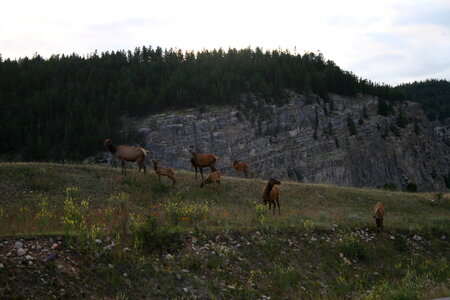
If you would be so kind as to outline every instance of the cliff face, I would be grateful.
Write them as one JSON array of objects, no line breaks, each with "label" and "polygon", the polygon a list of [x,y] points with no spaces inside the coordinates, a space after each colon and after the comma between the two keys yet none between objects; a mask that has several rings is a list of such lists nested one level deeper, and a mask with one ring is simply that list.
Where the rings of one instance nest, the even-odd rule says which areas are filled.
[{"label": "cliff face", "polygon": [[[388,116],[377,115],[377,99],[369,97],[346,98],[334,95],[327,103],[318,98],[307,100],[304,96],[290,92],[288,103],[282,106],[266,105],[254,98],[242,100],[253,107],[239,110],[227,107],[213,108],[203,111],[191,109],[178,112],[154,115],[133,122],[144,140],[142,146],[151,151],[149,157],[159,159],[161,164],[175,168],[192,170],[189,149],[213,153],[220,158],[215,166],[224,174],[233,175],[234,171],[231,166],[233,160],[246,161],[250,166],[250,172],[254,177],[263,178],[274,177],[282,180],[287,178],[302,182],[327,183],[349,186],[382,186],[387,183],[394,183],[398,189],[403,188],[409,183],[416,183],[420,191],[435,191],[445,189],[444,177],[450,173],[450,149],[443,141],[445,137],[445,127],[437,127],[428,120],[418,104],[407,102],[395,108],[396,112]],[[403,129],[395,125],[400,112],[410,121]]]}]

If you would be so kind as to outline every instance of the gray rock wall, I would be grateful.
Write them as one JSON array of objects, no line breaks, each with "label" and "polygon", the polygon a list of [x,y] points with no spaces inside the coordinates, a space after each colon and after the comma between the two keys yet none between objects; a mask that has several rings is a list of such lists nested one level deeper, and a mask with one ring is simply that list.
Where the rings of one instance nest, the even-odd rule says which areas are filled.
[{"label": "gray rock wall", "polygon": [[[411,122],[404,128],[397,128],[397,136],[389,128],[390,124],[395,124],[396,115],[386,116],[377,115],[377,99],[372,97],[345,98],[338,96],[331,96],[332,103],[326,103],[321,99],[314,99],[313,104],[308,104],[304,96],[290,92],[288,104],[278,107],[252,99],[257,108],[245,115],[240,111],[230,107],[208,108],[206,112],[192,109],[155,115],[135,121],[134,125],[143,137],[143,146],[150,151],[149,159],[157,158],[164,165],[177,169],[192,170],[189,149],[212,153],[219,157],[216,167],[223,173],[229,175],[235,174],[231,166],[233,159],[249,162],[250,172],[254,177],[263,178],[274,177],[282,180],[287,178],[303,182],[328,183],[349,186],[381,186],[391,181],[399,189],[405,187],[408,182],[416,183],[420,190],[436,191],[445,189],[443,177],[447,175],[450,169],[450,148],[442,141],[448,135],[443,128],[429,122],[418,104],[410,102],[402,105],[402,109]],[[350,114],[356,126],[357,135],[351,135],[347,119]],[[361,118],[365,107],[369,115],[367,119]],[[262,120],[256,111],[264,111],[266,116]],[[358,123],[360,118],[363,120],[363,124]]]}]

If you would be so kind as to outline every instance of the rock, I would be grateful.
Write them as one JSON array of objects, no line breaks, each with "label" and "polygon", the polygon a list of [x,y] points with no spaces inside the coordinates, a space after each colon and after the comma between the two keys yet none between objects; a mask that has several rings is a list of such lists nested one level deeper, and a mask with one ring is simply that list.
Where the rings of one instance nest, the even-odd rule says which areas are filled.
[{"label": "rock", "polygon": [[186,288],[183,288],[183,290],[186,294],[187,293],[190,291]]},{"label": "rock", "polygon": [[171,254],[167,254],[165,257],[166,260],[173,260],[174,259],[172,255]]},{"label": "rock", "polygon": [[413,238],[415,241],[421,241],[422,239],[420,236],[416,235],[414,235]]},{"label": "rock", "polygon": [[124,247],[122,251],[123,253],[124,254],[125,254],[132,251],[133,250],[127,247],[125,247],[125,249]]},{"label": "rock", "polygon": [[17,254],[18,256],[22,256],[25,255],[26,252],[27,251],[22,248],[21,248],[17,250]]},{"label": "rock", "polygon": [[27,256],[26,254],[25,259],[29,261],[34,260],[34,258],[32,256],[28,255]]},{"label": "rock", "polygon": [[14,244],[14,248],[18,249],[23,248],[23,242],[19,241],[18,241]]},{"label": "rock", "polygon": [[[217,163],[217,168],[223,171],[224,175],[235,175],[229,166],[236,156],[252,165],[252,170],[261,178],[272,176],[276,178],[316,183],[327,183],[344,186],[382,186],[387,182],[392,182],[400,189],[405,187],[407,182],[416,182],[420,191],[446,189],[443,177],[433,178],[430,173],[447,174],[450,161],[448,149],[442,138],[432,132],[439,124],[429,121],[418,103],[405,102],[401,109],[407,118],[419,120],[421,134],[417,136],[411,123],[401,131],[401,136],[390,135],[387,139],[382,133],[392,124],[396,122],[396,114],[382,116],[377,113],[378,101],[376,97],[368,96],[353,98],[331,95],[328,104],[319,98],[313,103],[308,103],[306,97],[290,90],[284,105],[276,106],[265,103],[263,99],[253,96],[253,103],[260,109],[270,111],[261,121],[261,126],[252,126],[252,121],[244,117],[240,120],[231,113],[231,109],[222,108],[204,112],[197,110],[187,110],[183,113],[160,115],[152,115],[137,121],[136,128],[140,128],[145,148],[161,156],[161,164],[168,164],[177,169],[193,170],[187,157],[186,146],[195,142],[200,151],[213,151],[220,159]],[[352,115],[356,124],[364,106],[370,117],[364,120],[364,124],[356,125],[356,135],[350,135],[348,128],[348,116]],[[352,159],[356,152],[360,160]],[[361,202],[368,200],[358,197]],[[251,115],[257,112],[249,110]]]},{"label": "rock", "polygon": [[125,277],[128,277],[128,274],[127,273],[123,273],[124,278]]},{"label": "rock", "polygon": [[4,268],[4,266],[1,262],[0,265],[0,269]]},{"label": "rock", "polygon": [[28,265],[31,265],[29,266],[33,265],[33,261],[29,260],[31,261],[28,261]]},{"label": "rock", "polygon": [[108,264],[108,268],[112,269],[114,266],[112,264]]},{"label": "rock", "polygon": [[64,268],[63,265],[59,264],[57,266],[57,270],[62,270]]},{"label": "rock", "polygon": [[102,240],[100,239],[96,239],[95,242],[97,244],[101,244],[102,242]]}]

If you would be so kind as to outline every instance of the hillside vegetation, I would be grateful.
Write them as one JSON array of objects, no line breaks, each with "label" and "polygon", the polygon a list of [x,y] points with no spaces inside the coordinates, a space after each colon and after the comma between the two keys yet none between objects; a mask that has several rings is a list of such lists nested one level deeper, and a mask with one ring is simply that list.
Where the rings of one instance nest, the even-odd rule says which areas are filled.
[{"label": "hillside vegetation", "polygon": [[[264,299],[308,298],[417,299],[449,295],[450,289],[450,247],[448,234],[450,230],[450,196],[441,194],[409,193],[285,182],[280,185],[281,215],[273,215],[262,204],[261,194],[266,182],[258,179],[222,178],[222,194],[210,186],[201,187],[192,172],[176,171],[177,188],[173,189],[166,177],[160,184],[152,171],[145,176],[134,169],[126,176],[120,175],[120,170],[95,166],[28,163],[2,163],[0,167],[0,234],[3,238],[0,244],[0,298],[48,297],[133,299],[138,298],[216,298]],[[377,235],[372,217],[372,206],[380,200],[386,205],[385,232]]]},{"label": "hillside vegetation", "polygon": [[13,60],[0,60],[0,105],[5,108],[0,111],[0,159],[10,161],[79,161],[99,151],[102,146],[98,141],[108,138],[125,142],[133,140],[133,132],[121,132],[120,117],[126,115],[137,116],[155,113],[163,110],[210,105],[234,105],[240,103],[242,94],[254,92],[270,102],[281,104],[286,101],[284,90],[289,89],[308,96],[317,95],[327,100],[329,93],[351,96],[360,93],[379,96],[384,100],[395,101],[403,99],[402,94],[390,86],[377,84],[343,70],[332,61],[326,60],[321,53],[309,53],[299,54],[281,50],[265,51],[259,48],[253,49],[206,50],[196,53],[172,49],[144,47],[131,51],[97,53],[84,57],[77,55],[55,55],[45,60],[40,55]]}]

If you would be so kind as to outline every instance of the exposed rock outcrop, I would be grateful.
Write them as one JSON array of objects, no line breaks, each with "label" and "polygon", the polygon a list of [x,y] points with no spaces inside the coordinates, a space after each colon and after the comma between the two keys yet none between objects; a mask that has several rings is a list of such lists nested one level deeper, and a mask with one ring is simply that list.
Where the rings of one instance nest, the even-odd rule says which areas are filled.
[{"label": "exposed rock outcrop", "polygon": [[[238,110],[230,107],[209,108],[205,111],[193,109],[150,116],[133,122],[143,138],[143,146],[150,151],[149,157],[159,159],[162,164],[181,169],[191,169],[189,148],[202,152],[213,153],[219,157],[216,167],[224,174],[234,175],[231,165],[234,159],[249,162],[249,173],[258,178],[274,177],[281,179],[290,179],[303,182],[328,183],[349,186],[382,186],[387,183],[393,183],[398,189],[403,188],[409,183],[415,183],[421,191],[433,191],[445,189],[444,177],[448,175],[450,168],[450,149],[443,141],[449,137],[445,127],[429,122],[418,103],[406,102],[394,108],[394,113],[387,116],[377,115],[378,99],[367,95],[350,98],[333,95],[328,102],[316,97],[312,99],[289,91],[289,101],[283,106],[268,105],[254,97],[243,97],[243,104],[247,105]],[[397,123],[401,111],[407,122]]]}]

